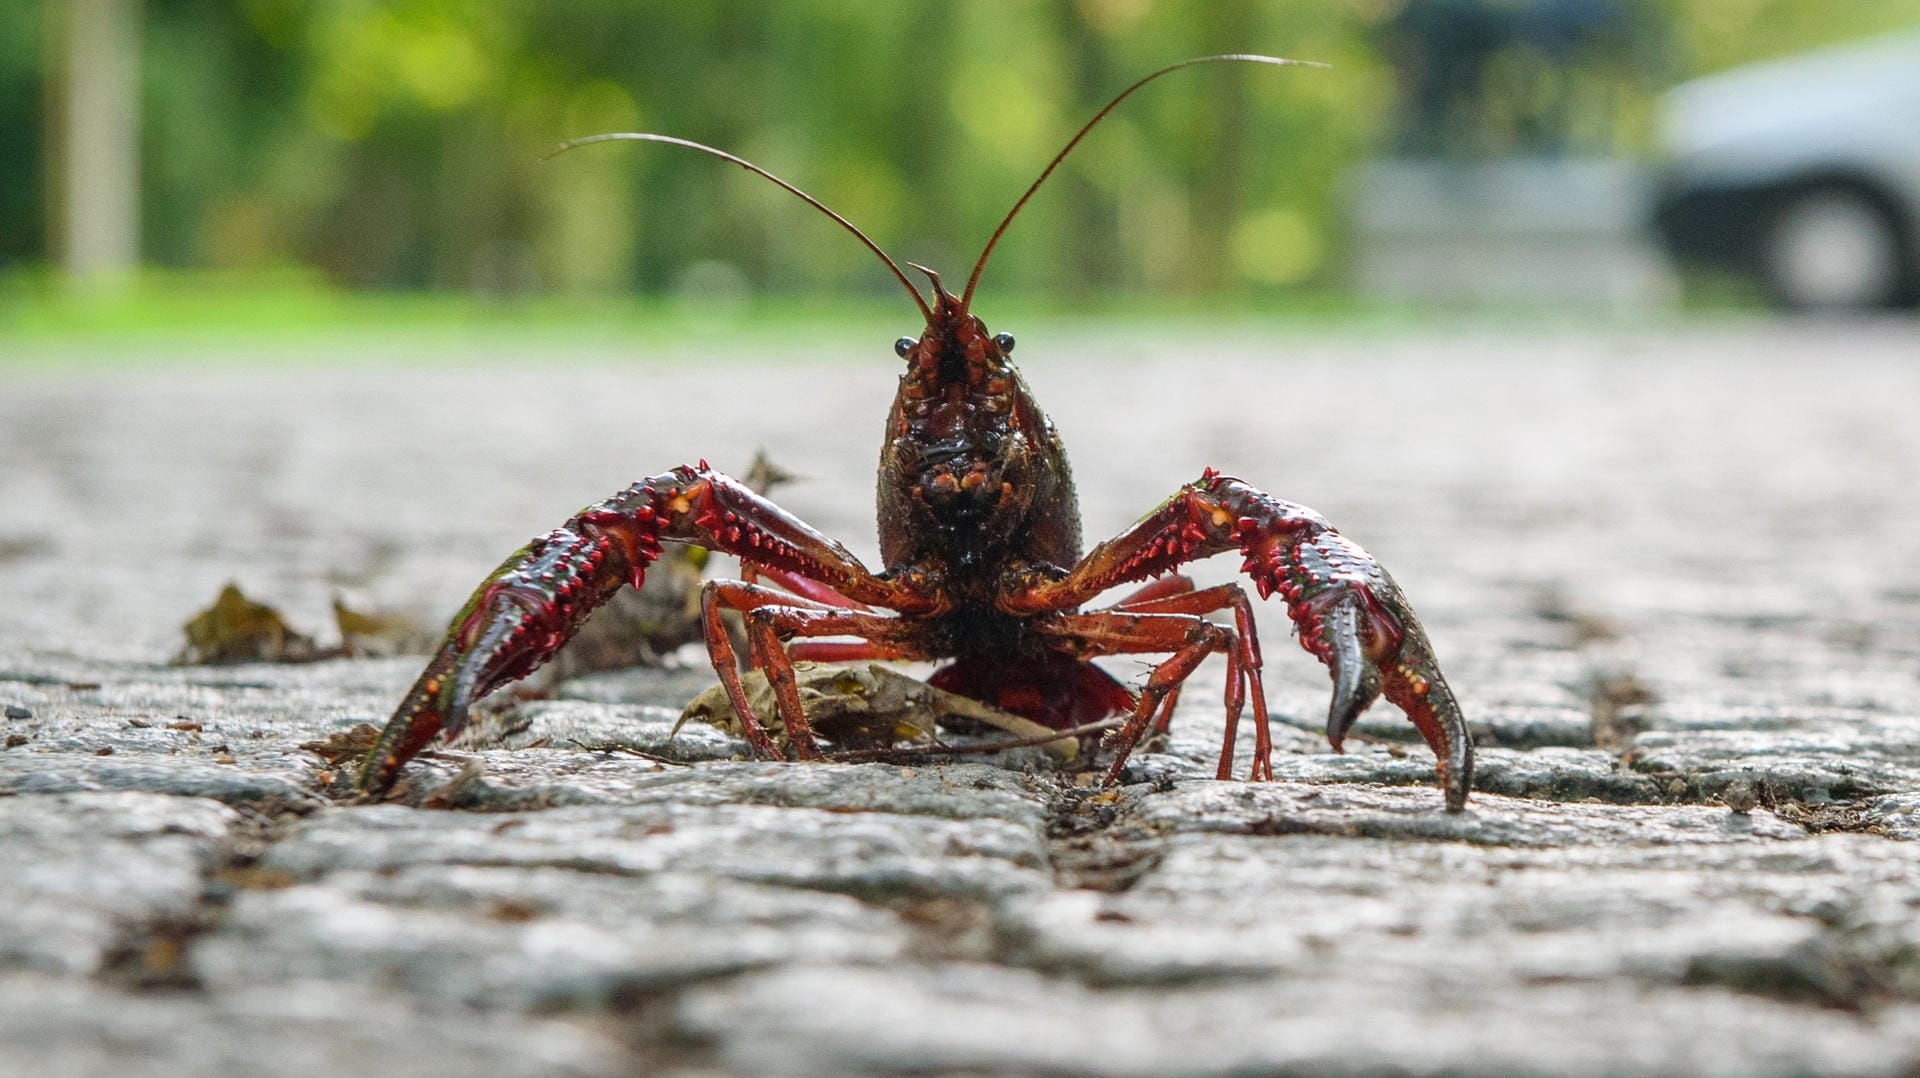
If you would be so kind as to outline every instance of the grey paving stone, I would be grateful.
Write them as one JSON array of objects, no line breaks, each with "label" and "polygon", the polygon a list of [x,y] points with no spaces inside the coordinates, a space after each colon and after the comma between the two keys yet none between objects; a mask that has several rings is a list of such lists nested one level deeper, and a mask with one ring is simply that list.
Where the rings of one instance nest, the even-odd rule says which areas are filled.
[{"label": "grey paving stone", "polygon": [[1636,843],[1524,848],[1437,842],[1419,847],[1375,836],[1359,847],[1346,835],[1302,834],[1137,833],[1122,825],[1108,859],[1133,868],[1109,890],[1054,892],[1008,901],[1000,929],[1014,961],[1100,987],[1229,983],[1279,978],[1342,982],[1363,968],[1369,978],[1417,980],[1443,970],[1451,978],[1520,991],[1535,980],[1673,986],[1713,984],[1759,996],[1855,1007],[1870,999],[1920,999],[1920,966],[1912,956],[1916,932],[1908,912],[1920,895],[1907,848],[1876,838],[1846,834],[1796,839],[1794,829],[1760,827],[1739,840],[1675,842],[1651,829]]},{"label": "grey paving stone", "polygon": [[[841,807],[828,809],[758,804],[693,804],[665,801],[634,806],[562,808],[527,814],[425,813],[392,805],[327,814],[299,824],[263,856],[261,865],[303,880],[346,869],[384,871],[430,862],[570,868],[581,871],[632,875],[695,870],[727,878],[875,897],[936,895],[983,896],[1047,885],[1045,839],[1031,827],[991,818],[956,820]],[[813,768],[775,764],[759,768],[805,773]]]},{"label": "grey paving stone", "polygon": [[143,792],[95,793],[62,792],[30,797],[0,797],[0,944],[0,975],[19,969],[80,976],[100,974],[124,942],[155,923],[191,921],[202,899],[204,878],[231,845],[231,831],[240,820],[232,811],[213,801]]},{"label": "grey paving stone", "polygon": [[[1294,644],[1279,604],[1259,603],[1279,783],[1215,782],[1225,673],[1211,662],[1188,683],[1169,739],[1134,755],[1124,789],[983,762],[802,766],[743,761],[740,742],[704,728],[668,739],[672,714],[711,678],[697,653],[670,671],[592,675],[489,710],[466,737],[411,764],[392,804],[359,806],[344,795],[348,767],[301,747],[386,718],[420,657],[199,669],[168,666],[183,622],[231,579],[327,645],[332,599],[439,625],[500,556],[592,499],[684,460],[747,461],[758,446],[810,480],[780,491],[782,504],[873,560],[872,465],[892,380],[886,341],[807,341],[774,366],[720,373],[704,354],[634,366],[556,354],[428,369],[178,369],[0,376],[0,594],[0,1065],[38,1074],[716,1074],[1143,1073],[1895,1075],[1920,1071],[1920,887],[1920,436],[1915,326],[1738,324],[1596,331],[1427,331],[1393,340],[1212,331],[1150,340],[1089,327],[1020,332],[1032,382],[1073,450],[1088,539],[1114,534],[1209,464],[1322,511],[1389,565],[1422,614],[1481,746],[1474,801],[1461,817],[1440,813],[1430,752],[1390,704],[1369,712],[1341,757],[1325,744],[1326,673]],[[724,388],[728,410],[642,408],[633,402],[707,400]],[[1233,580],[1232,558],[1194,567],[1202,585]],[[1234,772],[1245,774],[1254,732],[1242,722]]]},{"label": "grey paving stone", "polygon": [[1262,983],[1256,992],[1232,984],[1128,990],[1093,989],[1033,973],[988,966],[951,965],[929,970],[801,966],[750,976],[737,983],[687,992],[678,1014],[678,1029],[709,1044],[734,1072],[795,1074],[1058,1073],[1110,1075],[1405,1074],[1750,1076],[1810,1074],[1900,1075],[1920,1055],[1920,1011],[1903,1005],[1864,1021],[1857,1015],[1758,1000],[1719,990],[1645,989],[1623,996],[1547,979],[1515,992],[1433,974],[1416,981],[1326,982],[1297,977]]},{"label": "grey paving stone", "polygon": [[303,786],[304,774],[264,773],[190,759],[164,756],[123,754],[103,758],[96,753],[48,752],[18,752],[0,755],[0,793],[60,793],[84,791],[138,791],[210,798],[225,802],[278,809],[317,808],[321,800]]},{"label": "grey paving stone", "polygon": [[615,1010],[634,998],[746,970],[801,959],[892,961],[909,954],[911,934],[893,913],[846,896],[716,878],[701,872],[609,872],[601,865],[564,868],[426,863],[386,872],[333,871],[314,882],[243,892],[217,931],[195,943],[192,968],[198,981],[221,996],[274,988],[291,980],[402,990],[415,999],[526,1012]]},{"label": "grey paving stone", "polygon": [[633,1074],[643,1062],[605,1034],[573,1024],[518,1016],[426,1008],[402,993],[340,990],[324,984],[290,982],[209,1000],[186,994],[150,995],[117,992],[75,979],[17,975],[0,977],[0,1076],[7,1078],[90,1078],[101,1075],[158,1078],[192,1075],[213,1078],[292,1078],[367,1071],[426,1076],[500,1075],[515,1078],[582,1078]]},{"label": "grey paving stone", "polygon": [[1910,840],[1920,839],[1920,793],[1910,792],[1876,798],[1870,802],[1866,811],[1867,815],[1887,836]]},{"label": "grey paving stone", "polygon": [[1161,832],[1191,831],[1273,835],[1301,833],[1412,840],[1451,841],[1493,846],[1560,847],[1587,845],[1689,845],[1785,839],[1805,835],[1804,829],[1763,811],[1741,816],[1723,808],[1544,802],[1482,794],[1473,798],[1466,813],[1454,815],[1433,811],[1441,798],[1437,790],[1344,785],[1261,784],[1193,782],[1166,793],[1127,792],[1133,803],[1125,821],[1130,827]]},{"label": "grey paving stone", "polygon": [[1848,727],[1835,724],[1813,730],[1741,731],[1722,730],[1642,734],[1635,739],[1627,758],[1634,769],[1646,773],[1686,776],[1683,781],[1707,793],[1717,793],[1732,781],[1759,781],[1791,798],[1816,803],[1858,799],[1870,795],[1920,787],[1920,745],[1907,741],[1903,730],[1894,745],[1881,739],[1870,722]]}]

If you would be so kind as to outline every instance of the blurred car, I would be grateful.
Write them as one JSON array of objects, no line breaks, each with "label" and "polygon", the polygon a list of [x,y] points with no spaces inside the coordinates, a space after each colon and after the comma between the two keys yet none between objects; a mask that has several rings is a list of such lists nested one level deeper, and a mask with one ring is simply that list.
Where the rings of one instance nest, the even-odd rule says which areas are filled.
[{"label": "blurred car", "polygon": [[1657,123],[1666,161],[1655,211],[1655,226],[1676,260],[1753,275],[1773,302],[1789,308],[1841,310],[1909,306],[1920,303],[1920,32],[1910,32],[1735,69],[1682,84],[1663,97]]}]

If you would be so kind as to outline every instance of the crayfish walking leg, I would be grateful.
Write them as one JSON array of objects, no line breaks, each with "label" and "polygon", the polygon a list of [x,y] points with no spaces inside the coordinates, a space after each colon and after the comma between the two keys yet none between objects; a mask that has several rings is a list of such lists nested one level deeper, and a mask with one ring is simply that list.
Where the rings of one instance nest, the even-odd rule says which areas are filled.
[{"label": "crayfish walking leg", "polygon": [[739,581],[714,580],[702,586],[702,615],[710,656],[719,679],[750,743],[761,756],[774,759],[781,756],[752,710],[739,674],[737,657],[720,618],[721,607],[745,613],[752,665],[767,674],[784,729],[798,759],[816,759],[817,748],[800,698],[792,660],[782,641],[793,636],[857,636],[868,644],[867,654],[896,658],[928,658],[918,646],[910,625],[897,618],[821,603]]},{"label": "crayfish walking leg", "polygon": [[[1423,630],[1399,587],[1373,557],[1311,509],[1276,499],[1241,481],[1209,470],[1123,534],[1096,547],[1065,577],[1036,583],[1001,603],[1009,612],[1034,614],[1075,609],[1108,589],[1157,576],[1191,561],[1236,549],[1244,556],[1243,568],[1262,597],[1281,595],[1304,649],[1328,666],[1334,685],[1326,732],[1337,752],[1356,718],[1382,693],[1409,717],[1435,754],[1448,811],[1463,810],[1471,782],[1473,751],[1469,731]],[[1243,639],[1253,636],[1250,619],[1237,626]],[[1257,669],[1257,649],[1241,665]],[[1269,751],[1263,743],[1255,755],[1265,758]],[[1256,769],[1271,764],[1257,758]]]},{"label": "crayfish walking leg", "polygon": [[[1223,751],[1218,777],[1225,780],[1231,762],[1230,748],[1251,675],[1258,719],[1263,727],[1267,717],[1256,666],[1248,668],[1243,634],[1216,625],[1194,612],[1146,612],[1141,608],[1164,604],[1170,600],[1151,600],[1088,613],[1052,615],[1042,618],[1036,628],[1053,647],[1084,659],[1098,655],[1172,653],[1151,672],[1126,723],[1109,737],[1115,752],[1106,781],[1117,782],[1130,754],[1157,715],[1156,729],[1164,729],[1182,683],[1203,660],[1216,652],[1227,656],[1225,701],[1228,749]],[[1193,607],[1206,609],[1207,592],[1174,597]],[[1270,772],[1261,776],[1257,760],[1253,778],[1271,778]]]}]

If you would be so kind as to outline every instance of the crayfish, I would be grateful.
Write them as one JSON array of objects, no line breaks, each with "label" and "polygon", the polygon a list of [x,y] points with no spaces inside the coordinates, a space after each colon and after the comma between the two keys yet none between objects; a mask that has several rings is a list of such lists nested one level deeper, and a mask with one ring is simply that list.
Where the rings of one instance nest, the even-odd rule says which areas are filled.
[{"label": "crayfish", "polygon": [[[930,683],[1064,731],[1125,714],[1110,736],[1109,784],[1118,780],[1129,754],[1151,726],[1165,727],[1182,682],[1210,655],[1224,655],[1226,729],[1217,774],[1229,778],[1238,720],[1250,701],[1255,740],[1249,780],[1272,779],[1269,721],[1251,603],[1238,584],[1200,589],[1176,568],[1198,559],[1235,550],[1260,597],[1281,596],[1303,647],[1330,669],[1334,688],[1325,731],[1336,751],[1356,718],[1382,693],[1406,713],[1435,753],[1447,810],[1464,808],[1474,758],[1468,729],[1413,610],[1386,570],[1317,513],[1208,468],[1135,525],[1083,555],[1075,489],[1062,441],[1010,360],[1015,338],[990,331],[972,309],[973,294],[995,245],[1023,206],[1096,123],[1134,91],[1178,68],[1219,61],[1296,62],[1236,53],[1193,59],[1158,70],[1124,89],[1074,135],[1000,222],[957,297],[930,268],[907,263],[932,283],[926,296],[889,255],[845,218],[757,165],[710,146],[658,134],[603,134],[561,146],[625,138],[687,147],[739,165],[805,200],[858,238],[900,280],[924,319],[924,330],[894,345],[905,366],[887,422],[878,473],[878,529],[883,571],[872,571],[844,547],[704,462],[646,478],[580,512],[510,556],[478,587],[367,756],[357,776],[362,791],[376,795],[390,787],[402,765],[435,738],[459,731],[473,702],[550,659],[596,607],[624,586],[639,587],[666,542],[690,544],[736,556],[746,579],[707,581],[700,596],[704,637],[713,665],[756,756],[785,758],[753,713],[722,611],[741,614],[751,663],[766,674],[794,758],[820,756],[795,684],[794,660],[949,660]],[[1165,654],[1136,694],[1089,660],[1118,654]],[[1110,607],[1083,609],[1104,592],[1138,586]],[[1231,627],[1208,619],[1230,613]]]}]

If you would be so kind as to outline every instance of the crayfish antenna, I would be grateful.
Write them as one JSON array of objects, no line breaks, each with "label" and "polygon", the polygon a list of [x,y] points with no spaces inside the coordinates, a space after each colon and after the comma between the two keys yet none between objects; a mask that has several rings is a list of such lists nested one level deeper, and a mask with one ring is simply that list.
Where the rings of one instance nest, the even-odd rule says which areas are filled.
[{"label": "crayfish antenna", "polygon": [[1248,62],[1282,66],[1327,68],[1331,65],[1317,62],[1295,60],[1256,54],[1220,54],[1193,58],[1167,66],[1142,77],[1119,93],[1078,130],[1014,204],[991,236],[974,267],[960,300],[960,311],[968,311],[978,281],[992,251],[1017,214],[1068,155],[1094,127],[1125,99],[1149,83],[1176,70],[1202,64],[1220,62]]},{"label": "crayfish antenna", "polygon": [[854,236],[880,259],[907,290],[930,325],[934,314],[924,299],[896,262],[863,232],[844,217],[796,186],[748,160],[711,146],[681,138],[659,134],[626,132],[602,134],[567,141],[542,156],[544,161],[580,146],[607,141],[625,140],[652,142],[685,147],[731,162],[795,195],[836,222]]}]

